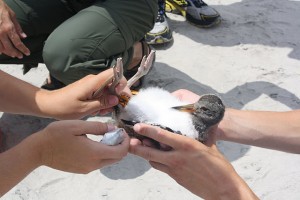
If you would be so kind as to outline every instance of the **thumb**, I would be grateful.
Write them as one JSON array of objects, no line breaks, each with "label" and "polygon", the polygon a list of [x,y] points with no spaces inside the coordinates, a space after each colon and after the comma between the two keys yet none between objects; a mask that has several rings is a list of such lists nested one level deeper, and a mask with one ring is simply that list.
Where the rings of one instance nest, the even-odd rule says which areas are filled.
[{"label": "thumb", "polygon": [[88,96],[88,99],[93,99],[93,95],[97,90],[101,90],[101,95],[98,96],[103,96],[103,94],[105,94],[104,90],[105,86],[109,84],[111,80],[113,73],[112,69],[108,69],[96,75],[88,75],[81,79],[67,86],[68,87],[77,87],[79,91],[80,90],[85,91],[80,93],[79,94],[79,99],[85,102]]},{"label": "thumb", "polygon": [[113,76],[113,71],[112,69],[108,69],[104,71],[103,71],[98,74],[91,77],[91,81],[89,81],[85,84],[85,88],[86,87],[90,88],[96,91],[99,88],[103,86],[108,84],[109,83],[109,79]]},{"label": "thumb", "polygon": [[78,121],[77,125],[79,126],[81,131],[79,132],[75,132],[75,135],[89,134],[96,135],[101,135],[105,134],[105,133],[115,129],[115,126],[111,124],[107,123],[96,122],[86,121]]}]

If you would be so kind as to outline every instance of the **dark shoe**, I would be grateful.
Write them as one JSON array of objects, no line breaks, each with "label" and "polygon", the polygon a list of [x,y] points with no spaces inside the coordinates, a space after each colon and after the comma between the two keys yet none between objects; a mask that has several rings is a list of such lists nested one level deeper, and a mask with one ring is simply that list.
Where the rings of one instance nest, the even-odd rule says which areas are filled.
[{"label": "dark shoe", "polygon": [[35,68],[39,66],[37,65],[40,63],[26,63],[28,64],[23,64],[23,75],[24,75],[29,71],[30,71],[31,68]]},{"label": "dark shoe", "polygon": [[54,90],[62,88],[66,86],[66,85],[55,78],[53,76],[49,75],[49,78],[46,79],[44,83],[41,87],[43,89],[50,90]]},{"label": "dark shoe", "polygon": [[187,4],[186,11],[186,19],[191,23],[199,27],[204,28],[208,28],[216,25],[220,23],[221,21],[221,17],[219,13],[213,8],[207,5],[204,1],[200,0],[186,0]]}]

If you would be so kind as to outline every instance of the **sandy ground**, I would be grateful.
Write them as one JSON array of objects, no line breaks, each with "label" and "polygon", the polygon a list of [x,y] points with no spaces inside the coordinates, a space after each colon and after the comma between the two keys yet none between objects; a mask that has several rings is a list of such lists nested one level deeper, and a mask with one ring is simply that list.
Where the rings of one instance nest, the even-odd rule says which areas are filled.
[{"label": "sandy ground", "polygon": [[[228,107],[247,110],[261,110],[286,111],[300,108],[300,41],[299,37],[300,29],[300,0],[275,0],[209,0],[205,1],[218,10],[224,19],[218,27],[210,29],[202,29],[192,26],[181,16],[169,14],[169,23],[174,35],[174,43],[157,48],[156,64],[144,83],[145,87],[152,85],[158,85],[172,91],[182,88],[189,89],[199,94],[208,93],[216,93],[220,95]],[[40,167],[34,171],[1,199],[8,200],[28,199],[33,200],[56,200],[70,199],[75,200],[90,199],[116,200],[120,199],[141,200],[153,199],[160,200],[170,199],[175,200],[192,200],[198,198],[180,186],[173,180],[166,175],[151,168],[147,161],[129,154],[125,159],[115,165],[98,170],[86,175],[79,175],[61,172],[45,167]],[[237,171],[261,199],[279,200],[286,199],[300,199],[300,156],[266,149],[226,142],[219,142],[218,146],[234,166]],[[0,119],[0,127],[5,134],[5,148],[9,148],[16,144],[28,135],[46,126],[52,120],[26,116],[14,115],[3,113]],[[23,76],[21,66],[0,65],[0,69],[38,86],[42,84],[48,73],[43,64]],[[109,121],[111,117],[92,117],[87,120]]]}]

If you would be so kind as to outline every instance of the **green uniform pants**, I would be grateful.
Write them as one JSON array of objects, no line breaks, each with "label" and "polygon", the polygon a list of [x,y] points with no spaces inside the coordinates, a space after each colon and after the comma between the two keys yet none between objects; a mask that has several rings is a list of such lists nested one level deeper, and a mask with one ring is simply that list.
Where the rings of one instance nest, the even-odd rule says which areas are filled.
[{"label": "green uniform pants", "polygon": [[22,59],[12,58],[4,55],[0,55],[0,64],[45,63],[52,76],[65,84],[71,83],[89,74],[96,74],[112,66],[118,57],[123,57],[123,61],[125,69],[131,61],[133,52],[133,44],[142,39],[147,32],[151,30],[155,22],[157,11],[157,0],[97,0],[90,5],[81,7],[76,4],[76,8],[80,12],[75,12],[67,7],[59,0],[4,0],[8,5],[16,14],[18,20],[28,37],[23,40],[25,44],[31,51],[31,56],[26,56]]}]

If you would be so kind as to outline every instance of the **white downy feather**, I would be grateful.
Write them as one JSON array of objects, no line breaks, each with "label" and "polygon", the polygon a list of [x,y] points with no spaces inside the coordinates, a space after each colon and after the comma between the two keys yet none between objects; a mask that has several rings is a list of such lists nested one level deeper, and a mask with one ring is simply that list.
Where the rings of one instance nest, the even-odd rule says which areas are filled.
[{"label": "white downy feather", "polygon": [[168,127],[175,131],[180,131],[182,134],[192,138],[198,138],[198,132],[196,131],[192,122],[192,118],[191,114],[183,112],[170,108],[174,106],[179,106],[189,104],[189,102],[182,102],[177,98],[167,91],[163,89],[155,87],[149,87],[151,88],[141,89],[138,94],[132,97],[125,108],[121,110],[119,118],[127,120],[132,121],[144,122],[157,124]]}]

